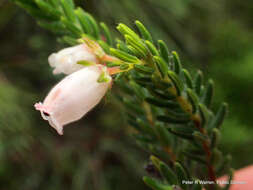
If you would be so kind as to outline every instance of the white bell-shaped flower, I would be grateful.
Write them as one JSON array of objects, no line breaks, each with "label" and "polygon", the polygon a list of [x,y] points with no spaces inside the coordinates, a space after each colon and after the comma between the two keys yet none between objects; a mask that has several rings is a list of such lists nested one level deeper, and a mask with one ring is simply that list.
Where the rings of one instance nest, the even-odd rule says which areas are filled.
[{"label": "white bell-shaped flower", "polygon": [[43,103],[36,103],[35,108],[41,112],[43,119],[48,120],[50,125],[57,130],[58,134],[63,135],[63,126],[74,121],[78,120],[99,103],[106,93],[111,84],[111,78],[107,71],[107,67],[100,65],[95,65],[93,66],[86,67],[66,77],[55,86],[49,93],[45,99]]},{"label": "white bell-shaped flower", "polygon": [[83,44],[77,45],[72,47],[66,48],[56,53],[51,54],[48,59],[50,66],[54,68],[53,73],[56,74],[62,73],[66,74],[70,74],[83,68],[85,67],[81,64],[77,64],[77,62],[82,61],[97,63],[98,61],[95,54],[92,51],[84,42]]}]

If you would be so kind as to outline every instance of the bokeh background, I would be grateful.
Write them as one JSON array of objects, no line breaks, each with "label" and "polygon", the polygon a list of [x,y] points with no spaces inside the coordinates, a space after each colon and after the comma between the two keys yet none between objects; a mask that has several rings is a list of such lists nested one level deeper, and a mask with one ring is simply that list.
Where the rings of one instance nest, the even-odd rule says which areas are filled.
[{"label": "bokeh background", "polygon": [[[53,190],[60,189],[86,190],[147,189],[142,182],[141,178],[145,172],[145,166],[148,162],[149,155],[137,146],[131,136],[131,129],[124,121],[123,113],[118,102],[109,94],[102,103],[81,120],[66,127],[64,136],[58,136],[54,130],[41,118],[39,113],[32,108],[34,103],[43,99],[51,87],[64,76],[53,76],[46,58],[53,52],[66,46],[57,42],[57,37],[37,25],[36,21],[12,3],[6,0],[1,0],[0,5],[0,189],[18,189],[22,190],[41,189]],[[229,103],[229,114],[222,128],[223,137],[220,146],[223,151],[231,154],[233,158],[233,167],[237,169],[253,163],[253,116],[253,100],[252,96],[253,88],[253,3],[249,0],[201,0],[85,0],[76,0],[77,4],[93,14],[96,19],[106,22],[113,29],[120,21],[132,26],[135,19],[141,20],[153,34],[155,39],[162,39],[166,41],[170,49],[178,51],[184,65],[194,73],[198,69],[202,69],[206,77],[211,77],[215,82],[215,100],[213,106],[215,110],[220,102],[224,100]]]}]

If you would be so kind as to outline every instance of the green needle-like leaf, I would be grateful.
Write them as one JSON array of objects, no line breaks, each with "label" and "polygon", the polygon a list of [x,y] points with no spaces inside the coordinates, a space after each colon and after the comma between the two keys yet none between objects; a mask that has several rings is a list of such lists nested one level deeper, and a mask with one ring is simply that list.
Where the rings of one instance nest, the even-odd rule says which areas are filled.
[{"label": "green needle-like leaf", "polygon": [[61,17],[61,21],[69,31],[71,31],[73,37],[80,38],[82,34],[82,31],[75,25],[66,18],[65,17]]},{"label": "green needle-like leaf", "polygon": [[221,151],[216,148],[214,148],[212,152],[211,162],[213,166],[214,165],[215,166],[219,164],[221,160],[222,156],[222,155]]},{"label": "green needle-like leaf", "polygon": [[[175,96],[171,95],[170,93],[162,91],[162,90],[157,89],[154,87],[152,86],[154,85],[150,85],[150,88],[148,88],[149,92],[154,96],[158,98],[161,98],[167,100],[171,100],[175,99]],[[167,85],[167,89],[168,88],[171,86]]]},{"label": "green needle-like leaf", "polygon": [[131,36],[136,42],[140,42],[141,40],[140,38],[134,31],[124,24],[120,23],[117,27],[118,31],[124,36],[127,35]]},{"label": "green needle-like leaf", "polygon": [[188,178],[186,172],[180,163],[176,162],[174,168],[175,166],[175,169],[178,179],[180,186],[183,187],[184,190],[187,190],[189,186],[182,182],[188,180]]},{"label": "green needle-like leaf", "polygon": [[151,41],[146,40],[145,43],[150,51],[152,55],[157,56],[159,55],[159,53],[155,46],[154,47],[153,43],[149,42]]},{"label": "green needle-like leaf", "polygon": [[61,2],[62,10],[63,8],[66,17],[68,18],[69,22],[71,22],[73,25],[76,21],[76,17],[74,13],[74,5],[72,0],[60,0]]},{"label": "green needle-like leaf", "polygon": [[160,163],[160,170],[162,175],[170,185],[176,185],[178,184],[178,180],[176,175],[175,174],[165,163],[161,162]]},{"label": "green needle-like leaf", "polygon": [[136,52],[137,50],[138,54],[140,54],[142,58],[145,58],[147,56],[148,52],[148,51],[143,43],[139,41],[139,42],[135,40],[132,36],[128,35],[125,35],[126,43],[135,49]]},{"label": "green needle-like leaf", "polygon": [[151,74],[155,71],[151,68],[146,66],[140,65],[135,64],[134,67],[138,72],[145,74]]},{"label": "green needle-like leaf", "polygon": [[162,57],[166,62],[167,64],[169,61],[169,56],[168,51],[169,53],[168,48],[164,41],[160,40],[158,40],[159,47],[160,53]]},{"label": "green needle-like leaf", "polygon": [[101,22],[100,25],[104,33],[106,40],[106,41],[111,47],[113,44],[113,42],[111,34],[109,29],[105,23]]},{"label": "green needle-like leaf", "polygon": [[174,189],[170,186],[161,184],[158,180],[153,179],[149,177],[145,177],[147,176],[143,177],[143,179],[145,183],[146,184],[151,188],[154,190],[172,190]]},{"label": "green needle-like leaf", "polygon": [[213,80],[209,79],[211,80],[209,80],[203,95],[201,99],[201,102],[207,106],[208,107],[210,107],[213,96],[213,92],[214,86]]},{"label": "green needle-like leaf", "polygon": [[35,0],[36,4],[40,7],[41,10],[46,12],[51,15],[54,16],[59,19],[60,17],[60,13],[61,15],[60,11],[59,11],[51,6],[49,4],[42,0]]},{"label": "green needle-like leaf", "polygon": [[182,70],[184,75],[187,86],[191,89],[193,89],[193,81],[189,72],[185,69]]},{"label": "green needle-like leaf", "polygon": [[133,63],[137,63],[139,62],[138,58],[127,53],[123,51],[117,49],[111,48],[110,49],[111,54],[126,62]]},{"label": "green needle-like leaf", "polygon": [[210,124],[209,129],[218,128],[220,128],[221,124],[222,124],[225,117],[227,113],[228,107],[227,103],[222,103],[222,104],[219,109],[217,113]]},{"label": "green needle-like leaf", "polygon": [[137,121],[136,121],[143,131],[148,134],[152,136],[154,135],[154,131],[152,127],[149,125],[150,124],[146,122],[139,118],[137,118]]},{"label": "green needle-like leaf", "polygon": [[158,117],[157,115],[157,119],[160,121],[168,123],[183,124],[187,123],[191,120],[188,118],[184,118],[174,117],[170,115],[163,116],[159,115]]},{"label": "green needle-like leaf", "polygon": [[179,74],[181,72],[182,68],[182,66],[178,55],[177,52],[173,51],[172,53],[174,66],[174,70],[176,74]]},{"label": "green needle-like leaf", "polygon": [[172,71],[168,71],[168,75],[169,77],[172,81],[177,91],[177,95],[180,96],[182,91],[184,87],[182,83],[177,74]]},{"label": "green needle-like leaf", "polygon": [[221,134],[219,130],[220,129],[214,128],[213,128],[212,132],[211,136],[212,134],[211,139],[211,147],[213,148],[217,147],[218,144],[220,140]]},{"label": "green needle-like leaf", "polygon": [[88,19],[86,16],[85,12],[82,10],[84,9],[78,8],[75,11],[75,13],[83,30],[85,33],[90,35],[91,37],[92,35],[92,28]]},{"label": "green needle-like leaf", "polygon": [[175,101],[171,101],[167,100],[169,101],[162,100],[155,98],[154,98],[149,97],[145,98],[145,101],[153,105],[160,107],[167,107],[171,109],[171,108],[175,108],[179,106],[178,103],[174,102]]},{"label": "green needle-like leaf", "polygon": [[209,117],[208,109],[207,109],[205,105],[201,104],[199,104],[199,110],[201,118],[201,126],[204,127],[208,121]]},{"label": "green needle-like leaf", "polygon": [[157,125],[156,127],[157,133],[158,131],[159,137],[160,139],[162,144],[165,146],[169,146],[171,143],[171,135],[166,128],[162,125]]},{"label": "green needle-like leaf", "polygon": [[192,113],[196,113],[196,112],[198,108],[198,98],[194,91],[192,91],[192,90],[188,88],[186,91],[187,93],[188,99],[189,99],[192,106]]},{"label": "green needle-like leaf", "polygon": [[203,80],[203,73],[199,70],[196,75],[195,79],[194,80],[194,89],[197,95],[200,95],[201,91],[202,84]]},{"label": "green needle-like leaf", "polygon": [[206,165],[207,164],[205,158],[202,157],[198,155],[194,154],[190,152],[183,152],[184,155],[192,160],[193,160],[198,163],[200,163]]},{"label": "green needle-like leaf", "polygon": [[144,39],[149,41],[152,42],[152,36],[151,35],[145,27],[141,22],[137,20],[136,22],[135,20],[135,23],[139,31]]},{"label": "green needle-like leaf", "polygon": [[84,13],[93,30],[92,29],[93,33],[93,37],[95,37],[97,39],[101,38],[100,37],[99,27],[96,21],[93,17],[93,16],[86,12]]},{"label": "green needle-like leaf", "polygon": [[162,58],[158,56],[154,56],[153,58],[154,58],[157,68],[163,78],[165,77],[168,71],[168,67],[166,63]]},{"label": "green needle-like leaf", "polygon": [[169,132],[170,132],[176,136],[183,139],[189,140],[193,140],[192,132],[190,133],[186,133],[185,134],[186,130],[182,130],[181,128],[172,128],[174,129],[168,128]]}]

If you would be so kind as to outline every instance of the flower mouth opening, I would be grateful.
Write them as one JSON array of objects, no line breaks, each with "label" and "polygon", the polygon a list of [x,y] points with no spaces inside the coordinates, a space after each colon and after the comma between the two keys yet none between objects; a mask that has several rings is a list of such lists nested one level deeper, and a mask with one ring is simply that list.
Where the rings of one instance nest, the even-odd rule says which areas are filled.
[{"label": "flower mouth opening", "polygon": [[42,111],[42,112],[46,117],[50,117],[50,114],[48,112]]},{"label": "flower mouth opening", "polygon": [[41,115],[44,120],[49,120],[50,116],[51,116],[50,113],[49,114],[46,110],[46,108],[40,101],[38,104],[37,102],[34,106],[36,110],[40,111]]},{"label": "flower mouth opening", "polygon": [[54,117],[52,113],[48,113],[50,112],[46,111],[46,108],[40,101],[38,104],[37,102],[34,106],[36,110],[40,111],[41,115],[43,119],[48,121],[51,126],[55,129],[56,129],[59,135],[63,135],[63,126],[60,124],[58,122]]}]

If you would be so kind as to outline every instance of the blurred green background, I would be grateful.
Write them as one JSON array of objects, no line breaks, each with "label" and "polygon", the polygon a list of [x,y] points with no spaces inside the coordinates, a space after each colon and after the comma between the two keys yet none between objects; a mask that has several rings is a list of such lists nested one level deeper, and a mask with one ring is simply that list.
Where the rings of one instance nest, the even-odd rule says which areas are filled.
[{"label": "blurred green background", "polygon": [[[26,190],[35,189],[71,189],[75,190],[84,189],[90,190],[147,189],[141,179],[144,174],[149,155],[137,147],[131,136],[131,130],[123,121],[123,113],[119,111],[120,105],[110,95],[97,107],[81,120],[66,127],[64,136],[58,136],[54,130],[41,118],[39,113],[32,108],[35,102],[43,100],[48,90],[64,76],[53,76],[47,61],[48,55],[66,46],[57,42],[56,36],[38,27],[34,19],[10,2],[3,0],[0,4],[0,164],[0,189],[22,189]],[[141,20],[153,34],[155,39],[162,39],[166,41],[171,50],[178,51],[184,65],[194,73],[198,69],[202,69],[206,77],[212,77],[215,82],[215,100],[213,104],[215,111],[219,102],[226,100],[230,106],[230,112],[222,128],[223,136],[220,146],[223,151],[233,155],[233,167],[237,169],[253,163],[253,131],[252,127],[253,119],[253,99],[251,95],[253,84],[253,3],[249,0],[242,1],[238,0],[176,0],[77,0],[77,4],[93,14],[98,20],[106,22],[113,29],[120,21],[132,26],[135,19]]]}]

